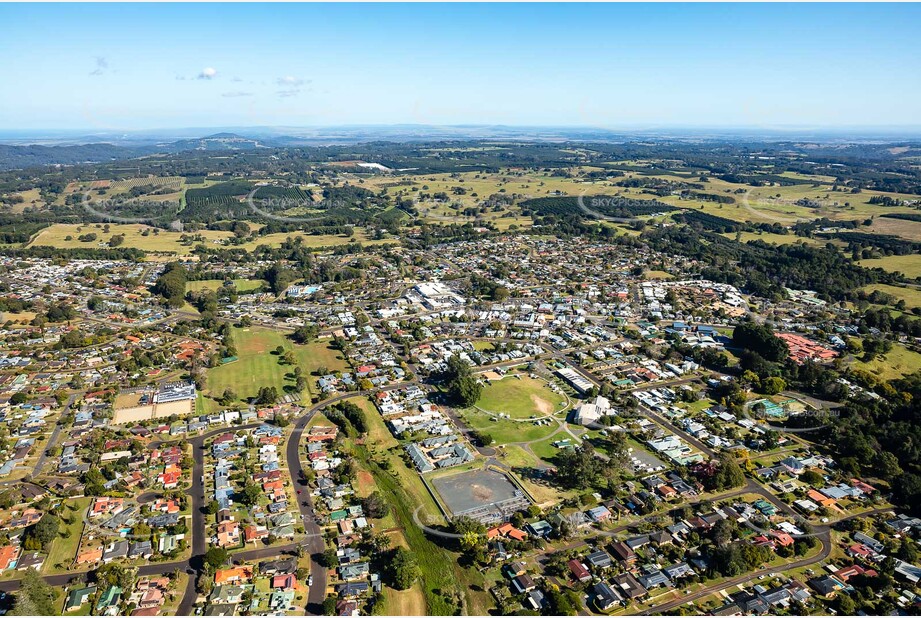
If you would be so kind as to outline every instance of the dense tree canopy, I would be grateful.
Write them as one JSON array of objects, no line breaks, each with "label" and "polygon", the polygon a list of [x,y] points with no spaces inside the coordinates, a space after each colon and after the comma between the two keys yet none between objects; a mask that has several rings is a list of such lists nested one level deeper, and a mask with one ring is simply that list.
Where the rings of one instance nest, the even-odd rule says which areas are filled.
[{"label": "dense tree canopy", "polygon": [[783,362],[789,355],[786,343],[774,335],[773,330],[767,324],[758,324],[754,322],[744,322],[736,327],[733,332],[733,344],[739,347],[756,353],[766,360],[772,362]]},{"label": "dense tree canopy", "polygon": [[171,307],[181,307],[185,301],[185,292],[187,281],[187,275],[186,270],[179,262],[171,262],[166,265],[164,272],[159,276],[152,289],[153,292],[164,298]]},{"label": "dense tree canopy", "polygon": [[448,361],[445,376],[448,394],[457,405],[464,407],[470,407],[478,401],[483,389],[482,385],[473,375],[469,365],[459,355],[454,355]]}]

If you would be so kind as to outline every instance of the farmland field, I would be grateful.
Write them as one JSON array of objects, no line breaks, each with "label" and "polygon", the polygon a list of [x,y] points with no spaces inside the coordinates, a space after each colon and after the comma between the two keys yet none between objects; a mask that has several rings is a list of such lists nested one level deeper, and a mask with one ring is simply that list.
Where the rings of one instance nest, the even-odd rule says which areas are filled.
[{"label": "farmland field", "polygon": [[[778,234],[763,232],[764,233],[748,232],[741,232],[739,240],[744,243],[751,241],[760,240],[769,244],[784,245],[803,243],[811,245],[815,245],[822,244],[822,242],[812,238],[797,236],[794,234]],[[730,239],[735,240],[737,234],[731,233],[726,233],[721,235]]]},{"label": "farmland field", "polygon": [[897,299],[904,300],[908,308],[921,307],[921,289],[910,287],[904,287],[882,284],[876,284],[864,287],[863,290],[869,292],[876,290],[892,295]]},{"label": "farmland field", "polygon": [[881,359],[877,358],[865,363],[860,361],[854,363],[854,368],[864,370],[869,372],[879,379],[884,380],[893,380],[909,375],[921,370],[921,354],[910,350],[899,344],[894,344],[891,350]]},{"label": "farmland field", "polygon": [[[921,242],[921,222],[877,216],[868,230],[878,234],[899,236],[908,240],[917,242]],[[887,208],[884,212],[890,212]]]},{"label": "farmland field", "polygon": [[11,212],[16,213],[21,213],[27,208],[40,206],[43,202],[39,189],[29,189],[29,190],[19,192],[15,194],[23,198],[23,202],[9,206]]},{"label": "farmland field", "polygon": [[160,187],[169,187],[178,190],[183,185],[184,178],[180,176],[171,176],[167,177],[151,177],[135,178],[118,181],[113,181],[109,186],[114,190],[126,190],[136,187],[150,185]]},{"label": "farmland field", "polygon": [[[48,246],[60,248],[104,248],[111,237],[118,234],[125,234],[125,240],[121,246],[135,248],[149,252],[189,255],[194,248],[201,243],[197,241],[182,242],[183,235],[190,238],[198,234],[205,238],[205,244],[215,245],[233,236],[232,232],[207,230],[202,230],[192,233],[158,230],[142,224],[110,224],[108,234],[104,230],[104,223],[79,225],[71,224],[54,224],[40,231],[28,246]],[[301,237],[305,246],[313,248],[328,247],[346,244],[354,237],[354,242],[368,245],[398,242],[393,239],[375,240],[369,239],[363,230],[357,229],[351,237],[340,235],[312,235],[298,232],[270,234],[258,237],[253,240],[238,246],[250,251],[261,245],[278,248],[288,237]],[[93,233],[97,235],[97,239],[88,243],[78,240],[79,235]]]},{"label": "farmland field", "polygon": [[394,239],[371,240],[363,230],[355,228],[353,236],[349,237],[342,235],[314,235],[297,232],[268,234],[238,246],[247,250],[252,250],[261,245],[266,245],[272,247],[278,247],[289,238],[301,238],[304,246],[313,248],[324,247],[331,247],[350,243],[350,238],[354,238],[353,242],[357,242],[363,245],[373,245],[398,242]]},{"label": "farmland field", "polygon": [[857,263],[866,268],[880,268],[888,272],[899,272],[910,278],[916,278],[921,277],[921,255],[915,254],[907,255],[896,255],[873,259],[862,260]]},{"label": "farmland field", "polygon": [[[367,189],[387,188],[389,195],[416,198],[422,193],[432,194],[441,192],[448,195],[447,201],[435,202],[430,199],[418,202],[416,206],[423,218],[437,223],[473,221],[478,217],[496,223],[501,229],[514,222],[520,226],[531,224],[528,218],[520,219],[518,206],[505,207],[496,211],[489,209],[472,216],[463,215],[462,209],[477,206],[479,201],[491,195],[516,195],[516,201],[538,197],[590,195],[616,195],[639,200],[657,200],[679,208],[695,210],[741,222],[790,224],[822,217],[833,219],[851,219],[889,212],[912,212],[911,206],[882,207],[868,203],[870,198],[877,195],[903,199],[911,196],[867,190],[855,195],[847,191],[832,191],[834,180],[824,176],[792,178],[803,182],[794,185],[754,187],[710,177],[701,192],[732,197],[736,203],[723,204],[711,201],[681,198],[676,195],[658,196],[645,192],[643,188],[616,186],[616,181],[639,177],[681,182],[697,182],[697,176],[664,173],[648,175],[630,171],[622,178],[607,180],[562,177],[535,171],[502,170],[498,172],[468,172],[457,174],[432,174],[410,178],[375,177],[363,180]],[[791,238],[773,238],[774,242],[796,242]],[[815,206],[796,204],[803,199],[811,200]],[[578,171],[590,171],[600,169],[583,166]],[[462,206],[455,210],[449,205],[456,202]],[[635,165],[640,162],[617,162],[621,164]],[[457,187],[464,189],[463,193],[453,193]]]},{"label": "farmland field", "polygon": [[[113,235],[123,234],[125,239],[121,247],[134,248],[146,251],[186,255],[199,243],[182,243],[180,239],[184,233],[170,231],[158,230],[142,224],[110,224],[108,233],[104,231],[104,223],[79,225],[69,224],[55,224],[44,229],[30,242],[28,246],[49,246],[59,248],[97,248],[106,246]],[[201,235],[208,241],[218,241],[233,236],[230,232],[203,230],[195,233]],[[96,241],[84,242],[78,240],[79,235],[93,233],[97,235]]]}]

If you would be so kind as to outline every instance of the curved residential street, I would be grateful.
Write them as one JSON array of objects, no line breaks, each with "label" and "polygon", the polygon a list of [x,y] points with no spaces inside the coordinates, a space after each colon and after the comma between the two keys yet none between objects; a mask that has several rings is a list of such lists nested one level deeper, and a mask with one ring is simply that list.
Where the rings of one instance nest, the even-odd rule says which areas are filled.
[{"label": "curved residential street", "polygon": [[[328,590],[328,571],[319,561],[326,545],[305,477],[301,454],[301,443],[305,429],[318,412],[343,400],[371,395],[376,392],[394,390],[420,384],[418,378],[380,388],[342,393],[314,405],[295,419],[285,447],[285,455],[292,486],[297,492],[297,506],[307,537],[298,543],[242,551],[232,555],[235,562],[261,560],[297,551],[299,547],[310,552],[312,583],[307,594],[306,611],[308,615],[320,615]],[[198,598],[195,582],[204,569],[204,557],[208,548],[206,514],[207,497],[204,484],[199,481],[204,475],[207,440],[222,433],[258,427],[261,423],[251,423],[247,425],[224,427],[190,438],[158,440],[151,443],[156,446],[187,441],[192,446],[193,462],[191,485],[187,491],[191,504],[191,556],[185,560],[144,565],[138,569],[138,575],[164,575],[180,570],[189,575],[178,610],[178,615],[192,615]],[[732,587],[777,570],[773,566],[708,586],[693,593],[665,601],[641,613],[645,615],[666,612],[724,589]],[[842,518],[814,528],[813,533],[822,546],[818,554],[784,565],[783,569],[798,568],[818,563],[828,558],[833,548],[830,526],[845,520],[887,512],[891,508],[879,508]],[[746,494],[757,494],[788,515],[798,517],[792,508],[750,477],[745,485],[710,499],[721,499]],[[715,451],[645,406],[639,406],[643,414],[659,425],[678,435],[710,457],[716,457]],[[75,581],[84,579],[89,570],[47,576],[43,578],[54,587],[66,587]],[[469,434],[469,429],[454,409],[446,408],[448,415],[462,433]],[[558,426],[552,435],[563,432],[579,440],[570,430],[568,424],[549,414]],[[0,581],[0,590],[8,592],[19,588],[19,580]],[[597,385],[602,381],[589,371],[574,365],[579,373]],[[495,449],[479,449],[482,455],[492,458]],[[563,359],[562,353],[548,349],[548,356]],[[143,500],[152,499],[157,494],[150,492],[141,496]],[[522,448],[529,448],[530,442],[518,442]],[[613,530],[617,532],[630,527],[625,525]]]}]

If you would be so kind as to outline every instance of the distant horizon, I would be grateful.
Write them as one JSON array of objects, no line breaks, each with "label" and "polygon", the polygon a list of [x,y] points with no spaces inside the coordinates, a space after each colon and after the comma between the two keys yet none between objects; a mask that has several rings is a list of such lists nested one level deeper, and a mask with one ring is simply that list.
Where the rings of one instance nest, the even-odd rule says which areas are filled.
[{"label": "distant horizon", "polygon": [[916,126],[921,118],[921,72],[910,68],[921,65],[921,5],[917,4],[393,4],[0,4],[0,19],[12,26],[0,42],[0,117],[10,130],[100,132],[165,131],[171,127],[340,126],[507,126],[587,128],[616,131],[680,128],[767,130],[780,127],[804,127],[817,130]]},{"label": "distant horizon", "polygon": [[[579,133],[596,134],[599,139],[605,136],[641,137],[655,135],[674,138],[737,137],[810,138],[837,139],[870,139],[921,140],[921,125],[803,125],[749,126],[676,124],[672,125],[643,125],[612,127],[556,124],[538,125],[522,125],[479,123],[442,124],[437,125],[406,123],[355,123],[330,125],[181,126],[131,129],[53,128],[0,129],[0,143],[25,142],[32,140],[73,140],[98,138],[102,142],[113,140],[201,139],[224,133],[235,134],[245,138],[277,138],[334,139],[336,133],[347,134],[352,139],[362,136],[372,140],[377,133],[385,142],[389,134],[414,132],[413,141],[425,140],[428,132],[431,140],[460,139],[572,139],[577,142],[591,140],[588,136],[567,138],[566,134]],[[514,136],[482,133],[489,130],[516,134]],[[557,131],[558,135],[540,136],[539,131]]]}]

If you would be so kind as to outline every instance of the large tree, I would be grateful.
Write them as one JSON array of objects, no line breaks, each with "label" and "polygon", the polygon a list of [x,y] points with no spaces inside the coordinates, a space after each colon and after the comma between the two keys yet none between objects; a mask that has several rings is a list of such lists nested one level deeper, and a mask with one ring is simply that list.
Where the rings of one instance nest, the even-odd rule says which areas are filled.
[{"label": "large tree", "polygon": [[221,568],[225,564],[228,562],[230,557],[228,551],[224,548],[212,546],[207,551],[204,558],[206,564],[215,569]]},{"label": "large tree", "polygon": [[405,590],[411,587],[419,577],[420,573],[419,567],[413,554],[404,548],[400,547],[395,550],[388,566],[388,570],[393,587],[398,590]]},{"label": "large tree", "polygon": [[733,334],[733,343],[738,347],[754,352],[770,362],[781,362],[786,360],[789,355],[788,347],[783,340],[775,336],[770,326],[753,322],[744,322],[735,328]]},{"label": "large tree", "polygon": [[744,473],[732,454],[724,452],[719,455],[719,465],[714,477],[717,490],[727,489],[739,487],[745,485],[746,481]]},{"label": "large tree", "polygon": [[389,512],[389,505],[382,495],[379,491],[374,491],[362,500],[362,507],[364,512],[370,517],[376,519],[380,519],[386,516]]},{"label": "large tree", "polygon": [[593,487],[600,481],[605,474],[608,466],[601,458],[597,456],[594,447],[587,441],[582,443],[579,447],[563,450],[556,456],[557,466],[557,478],[564,487],[576,489],[585,489]]},{"label": "large tree", "polygon": [[152,291],[165,299],[170,306],[176,308],[181,307],[184,303],[185,291],[187,280],[187,273],[185,268],[178,262],[170,262],[154,284]]},{"label": "large tree", "polygon": [[457,354],[448,359],[445,375],[448,393],[452,400],[458,405],[464,407],[471,407],[478,401],[483,389],[482,384],[473,376],[470,366]]},{"label": "large tree", "polygon": [[59,613],[55,605],[55,590],[33,569],[28,569],[22,578],[11,615],[24,616],[51,616]]},{"label": "large tree", "polygon": [[60,525],[60,520],[57,516],[50,513],[45,513],[37,523],[26,531],[25,537],[23,543],[24,548],[28,550],[33,550],[46,549],[57,536]]}]

